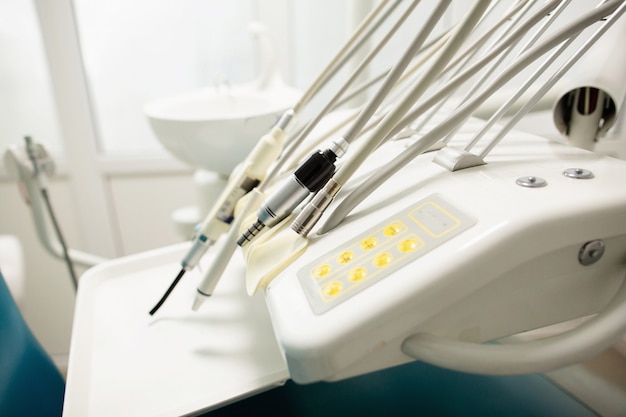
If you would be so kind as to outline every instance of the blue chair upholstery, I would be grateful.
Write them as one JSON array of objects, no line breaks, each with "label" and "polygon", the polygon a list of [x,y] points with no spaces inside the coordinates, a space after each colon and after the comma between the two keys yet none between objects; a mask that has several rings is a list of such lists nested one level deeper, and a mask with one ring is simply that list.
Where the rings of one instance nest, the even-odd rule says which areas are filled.
[{"label": "blue chair upholstery", "polygon": [[10,293],[3,276],[0,271],[0,416],[12,417],[61,416],[62,412],[65,383],[62,376],[48,355],[43,349],[27,326]]},{"label": "blue chair upholstery", "polygon": [[596,413],[541,375],[495,376],[475,375],[451,371],[416,361],[404,365],[333,383],[322,382],[306,385],[297,385],[290,380],[284,385],[204,414],[203,417],[231,417],[247,415],[282,417],[379,417],[383,416],[404,417],[450,417],[469,416],[492,417],[553,417],[557,416],[578,417],[599,417]]}]

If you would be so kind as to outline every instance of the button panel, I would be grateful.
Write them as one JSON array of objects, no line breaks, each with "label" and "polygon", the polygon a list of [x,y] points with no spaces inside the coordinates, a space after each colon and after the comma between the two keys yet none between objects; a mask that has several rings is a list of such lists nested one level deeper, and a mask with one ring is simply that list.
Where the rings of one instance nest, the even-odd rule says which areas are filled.
[{"label": "button panel", "polygon": [[369,230],[332,250],[300,269],[297,275],[314,313],[319,314],[323,313],[394,272],[474,225],[475,221],[445,201],[438,195],[432,195],[400,212],[375,226]]}]

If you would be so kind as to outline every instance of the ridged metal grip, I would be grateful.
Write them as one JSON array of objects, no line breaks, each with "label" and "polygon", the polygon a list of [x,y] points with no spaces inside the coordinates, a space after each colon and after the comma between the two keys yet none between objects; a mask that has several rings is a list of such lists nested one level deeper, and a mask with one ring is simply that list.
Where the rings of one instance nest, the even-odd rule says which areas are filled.
[{"label": "ridged metal grip", "polygon": [[261,221],[257,219],[244,233],[240,236],[236,244],[241,247],[245,246],[249,242],[253,240],[256,235],[265,227],[265,224]]}]

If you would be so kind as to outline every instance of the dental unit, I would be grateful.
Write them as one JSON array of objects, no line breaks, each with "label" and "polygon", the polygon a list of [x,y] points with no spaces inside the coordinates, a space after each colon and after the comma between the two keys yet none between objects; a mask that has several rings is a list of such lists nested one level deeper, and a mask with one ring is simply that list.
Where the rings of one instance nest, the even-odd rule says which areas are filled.
[{"label": "dental unit", "polygon": [[[626,55],[620,49],[609,61],[605,51],[624,41],[626,0],[606,0],[568,18],[572,0],[502,2],[475,0],[458,20],[450,17],[451,0],[432,2],[381,0],[309,86],[232,171],[227,184],[189,242],[112,261],[102,260],[81,279],[71,348],[65,416],[154,414],[185,415],[216,409],[292,380],[298,384],[341,381],[418,361],[459,372],[484,375],[547,373],[591,358],[623,339],[626,332],[626,162],[594,151],[595,146],[623,133]],[[517,125],[543,101],[559,96],[551,112],[563,140],[558,142],[518,130]],[[424,20],[403,39],[405,46],[384,72],[355,87],[356,81],[416,14]],[[11,151],[22,178],[37,179],[51,172],[44,153],[28,140],[24,148]],[[124,371],[136,386],[150,386],[149,393],[135,393],[139,409],[124,409],[130,394],[120,385],[106,384]],[[379,37],[334,90],[328,91],[357,52],[375,36]],[[575,327],[537,340],[531,336],[535,330],[570,322]],[[589,73],[602,59],[615,64],[599,82]],[[370,94],[358,107],[341,106],[365,90]],[[505,91],[496,108],[480,114],[494,96]],[[157,361],[165,378],[155,379],[147,372]],[[318,97],[327,97],[311,117],[304,116]],[[172,266],[181,269],[170,284]],[[160,397],[179,391],[175,400]]]}]

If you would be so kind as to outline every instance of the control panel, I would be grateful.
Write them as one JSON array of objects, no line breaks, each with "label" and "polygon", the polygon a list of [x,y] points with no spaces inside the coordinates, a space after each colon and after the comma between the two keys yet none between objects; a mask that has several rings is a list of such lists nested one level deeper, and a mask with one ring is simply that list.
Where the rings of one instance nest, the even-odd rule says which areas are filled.
[{"label": "control panel", "polygon": [[301,268],[297,275],[314,313],[322,314],[368,287],[379,281],[474,225],[475,221],[447,202],[439,195],[435,194],[412,205],[379,223],[370,229],[330,251]]}]

